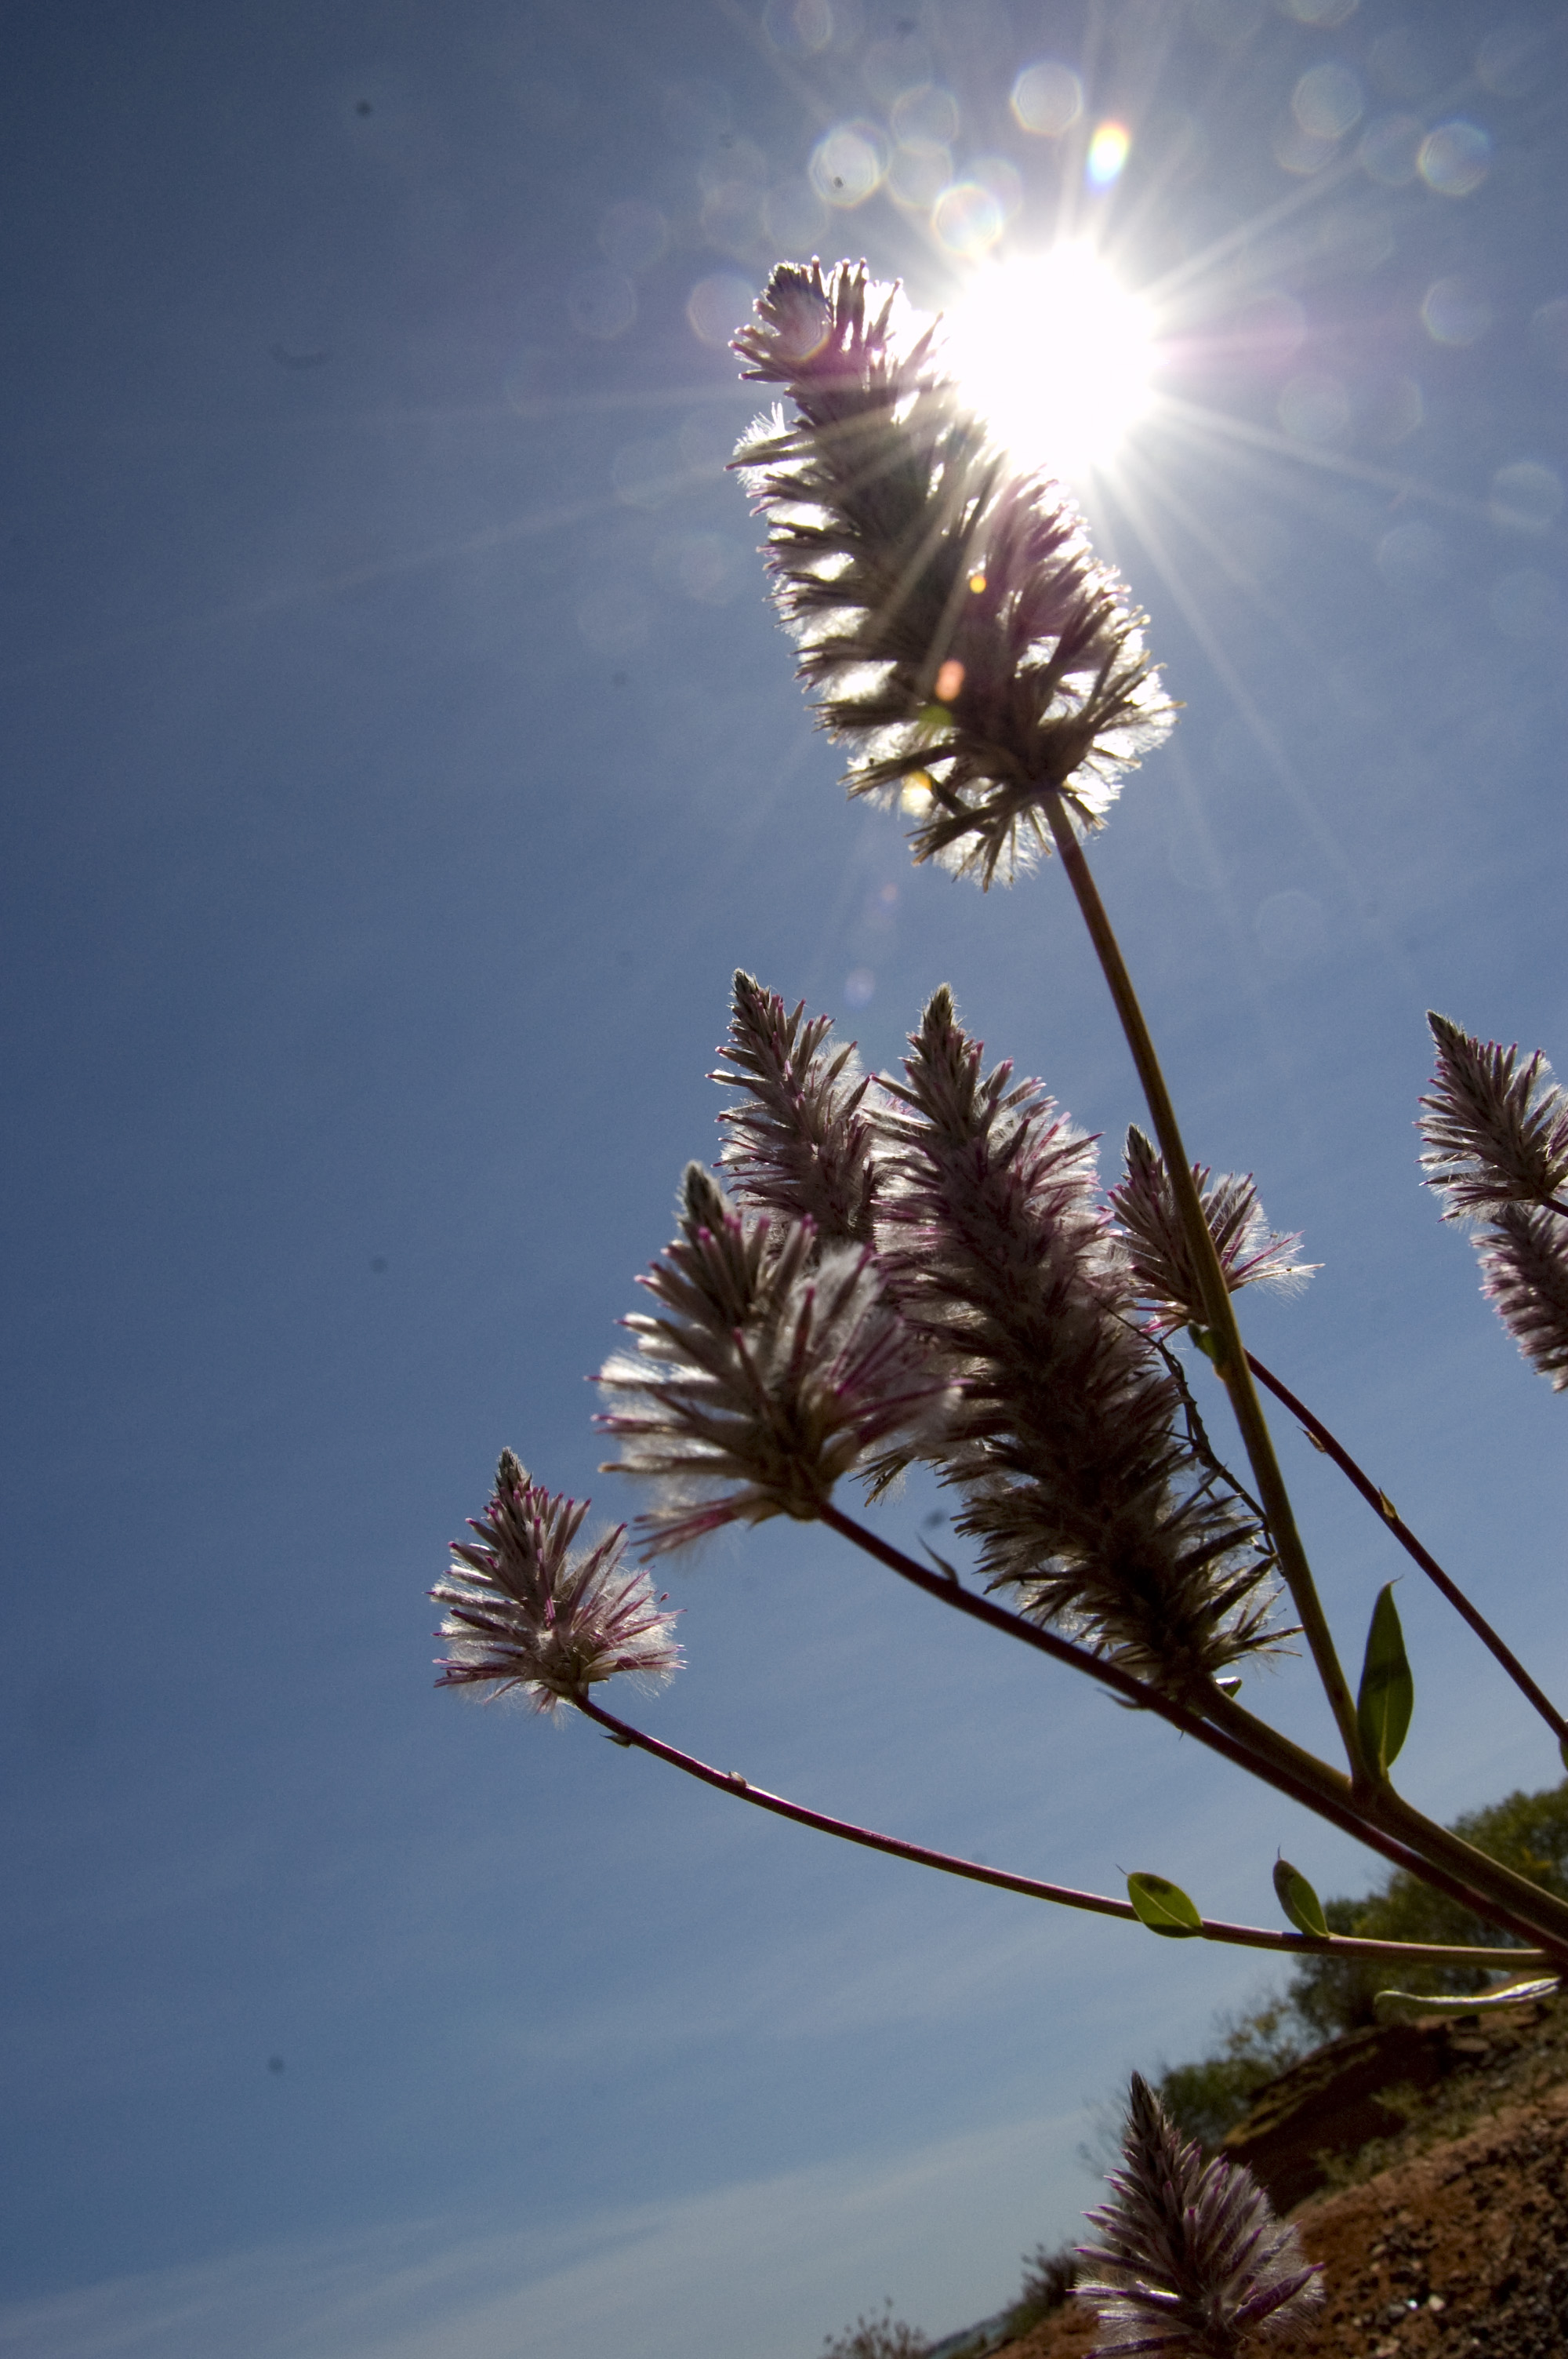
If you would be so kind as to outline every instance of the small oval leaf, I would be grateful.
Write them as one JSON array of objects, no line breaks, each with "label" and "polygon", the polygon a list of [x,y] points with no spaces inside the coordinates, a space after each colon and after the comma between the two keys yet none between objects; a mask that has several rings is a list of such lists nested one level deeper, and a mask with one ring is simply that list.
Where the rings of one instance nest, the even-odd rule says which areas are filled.
[{"label": "small oval leaf", "polygon": [[1127,1875],[1129,1897],[1141,1920],[1154,1932],[1169,1938],[1190,1938],[1201,1931],[1202,1917],[1193,1901],[1178,1886],[1161,1875],[1148,1872],[1135,1872]]},{"label": "small oval leaf", "polygon": [[1329,1931],[1318,1897],[1307,1879],[1291,1864],[1281,1857],[1276,1862],[1272,1872],[1274,1887],[1281,1908],[1293,1927],[1302,1933],[1317,1938],[1327,1938]]},{"label": "small oval leaf", "polygon": [[1379,1593],[1370,1624],[1357,1701],[1357,1723],[1364,1752],[1376,1775],[1385,1776],[1403,1745],[1413,1711],[1414,1688],[1393,1595],[1394,1584],[1390,1582]]}]

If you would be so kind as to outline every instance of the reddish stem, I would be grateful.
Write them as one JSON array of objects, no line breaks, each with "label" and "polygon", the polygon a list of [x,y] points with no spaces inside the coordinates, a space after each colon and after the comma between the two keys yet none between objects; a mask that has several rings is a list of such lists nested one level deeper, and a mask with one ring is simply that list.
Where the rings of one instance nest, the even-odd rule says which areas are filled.
[{"label": "reddish stem", "polygon": [[[604,1728],[619,1744],[640,1749],[719,1790],[775,1815],[859,1845],[962,1878],[1081,1910],[1138,1922],[1136,1909],[1128,1902],[1018,1875],[920,1845],[821,1813],[761,1788],[737,1772],[726,1772],[650,1735],[582,1696],[575,1699],[576,1708]],[[1205,1919],[1192,1935],[1226,1944],[1297,1952],[1417,1960],[1435,1964],[1531,1966],[1550,1963],[1546,1951],[1393,1942],[1344,1936],[1322,1938]]]},{"label": "reddish stem", "polygon": [[1561,1744],[1568,1745],[1568,1721],[1552,1704],[1504,1641],[1407,1526],[1384,1492],[1368,1475],[1325,1425],[1265,1365],[1249,1351],[1247,1358],[1254,1376],[1294,1416],[1319,1447],[1336,1463],[1448,1602],[1454,1606],[1550,1727]]},{"label": "reddish stem", "polygon": [[[1347,1778],[1246,1712],[1217,1689],[1208,1718],[1134,1678],[1117,1665],[966,1589],[957,1580],[928,1570],[828,1503],[818,1511],[823,1522],[925,1593],[1111,1688],[1125,1700],[1154,1713],[1252,1776],[1271,1786],[1454,1900],[1529,1943],[1543,1941],[1568,1965],[1568,1947],[1552,1920],[1564,1913],[1555,1900],[1402,1807],[1391,1793],[1378,1796],[1379,1804],[1411,1823],[1423,1848],[1387,1832],[1369,1818]],[[1482,1872],[1485,1882],[1465,1882],[1458,1872],[1435,1863],[1423,1845],[1440,1842],[1446,1854],[1465,1854],[1464,1865]],[[1487,1887],[1506,1881],[1509,1898]]]}]

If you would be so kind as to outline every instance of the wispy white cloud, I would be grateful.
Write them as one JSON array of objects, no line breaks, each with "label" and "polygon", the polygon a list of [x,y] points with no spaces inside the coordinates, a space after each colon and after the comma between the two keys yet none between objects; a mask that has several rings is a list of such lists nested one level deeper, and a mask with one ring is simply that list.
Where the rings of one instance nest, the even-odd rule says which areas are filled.
[{"label": "wispy white cloud", "polygon": [[799,2359],[847,2320],[891,2292],[900,2311],[940,2332],[995,2308],[1015,2288],[1020,2251],[1043,2236],[1068,2233],[1088,2191],[1075,2153],[1087,2120],[1079,2114],[1026,2119],[939,2142],[903,2156],[840,2160],[671,2201],[616,2209],[561,2227],[467,2234],[452,2220],[409,2223],[326,2244],[280,2245],[154,2274],[129,2277],[0,2310],[0,2353],[6,2359],[205,2359],[217,2351],[243,2351],[248,2359],[598,2359],[615,2347],[654,2359]]}]

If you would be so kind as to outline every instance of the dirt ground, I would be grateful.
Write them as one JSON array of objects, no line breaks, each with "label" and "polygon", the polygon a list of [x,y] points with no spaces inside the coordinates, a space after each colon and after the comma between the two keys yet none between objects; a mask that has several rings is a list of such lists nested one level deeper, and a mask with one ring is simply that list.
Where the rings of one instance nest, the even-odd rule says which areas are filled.
[{"label": "dirt ground", "polygon": [[[1568,2004],[1566,2000],[1514,2036],[1492,2040],[1475,2069],[1407,2102],[1404,2130],[1334,2165],[1336,2186],[1299,2204],[1293,2213],[1308,2253],[1325,2266],[1327,2299],[1312,2332],[1290,2347],[1299,2359],[1568,2359]],[[1087,2307],[1071,2301],[997,2359],[1083,2359],[1095,2341],[1096,2321]]]}]

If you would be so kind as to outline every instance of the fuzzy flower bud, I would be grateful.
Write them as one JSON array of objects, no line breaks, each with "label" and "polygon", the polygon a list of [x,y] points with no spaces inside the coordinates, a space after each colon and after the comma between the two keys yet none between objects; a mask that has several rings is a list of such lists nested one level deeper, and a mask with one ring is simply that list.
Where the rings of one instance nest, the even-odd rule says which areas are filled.
[{"label": "fuzzy flower bud", "polygon": [[509,1450],[503,1453],[487,1516],[470,1523],[479,1543],[453,1543],[451,1567],[430,1595],[449,1611],[439,1633],[451,1646],[437,1685],[490,1685],[494,1692],[517,1691],[537,1711],[553,1712],[620,1671],[663,1681],[681,1667],[682,1655],[673,1636],[675,1615],[660,1612],[646,1572],[623,1565],[623,1525],[586,1552],[569,1553],[589,1504],[551,1495],[533,1483]]},{"label": "fuzzy flower bud", "polygon": [[815,696],[822,726],[853,750],[846,782],[851,793],[899,803],[914,817],[914,853],[989,884],[1010,879],[1052,848],[1046,807],[1057,796],[1087,828],[1101,824],[1124,771],[1167,734],[1174,716],[1141,642],[1142,623],[1117,576],[1094,557],[1078,513],[1058,483],[1014,470],[935,358],[932,332],[907,333],[899,317],[898,289],[871,286],[864,266],[842,262],[826,281],[817,265],[780,264],[734,344],[749,377],[784,386],[793,408],[759,419],[733,462],[770,527],[769,559],[781,614],[801,647],[799,675]]},{"label": "fuzzy flower bud", "polygon": [[1103,2335],[1090,2359],[1113,2359],[1113,2354],[1172,2353],[1187,2359],[1228,2359],[1292,2336],[1304,2325],[1323,2299],[1320,2269],[1304,2257],[1295,2227],[1280,2222],[1249,2170],[1218,2157],[1206,2164],[1197,2143],[1183,2141],[1147,2083],[1134,2073],[1122,2148],[1123,2168],[1108,2174],[1114,2200],[1087,2216],[1105,2242],[1079,2249],[1098,2278],[1076,2285],[1076,2296],[1097,2308]]},{"label": "fuzzy flower bud", "polygon": [[[1134,1125],[1128,1130],[1124,1180],[1109,1193],[1109,1207],[1124,1239],[1140,1297],[1152,1310],[1156,1330],[1206,1322],[1203,1297],[1165,1166],[1147,1136]],[[1293,1289],[1304,1284],[1314,1266],[1294,1257],[1300,1234],[1282,1234],[1269,1229],[1251,1175],[1227,1174],[1214,1180],[1206,1167],[1192,1167],[1206,1221],[1230,1293],[1255,1283]]]},{"label": "fuzzy flower bud", "polygon": [[992,1585],[1016,1587],[1024,1613],[1079,1635],[1138,1676],[1173,1692],[1193,1692],[1238,1658],[1278,1642],[1270,1625],[1271,1562],[1255,1519],[1194,1454],[1174,1382],[1137,1319],[1137,1290],[1127,1254],[1098,1208],[1092,1141],[1075,1132],[1033,1082],[1012,1086],[1007,1064],[982,1077],[980,1046],[966,1038],[946,988],[934,995],[905,1064],[906,1084],[881,1083],[898,1109],[882,1121],[888,1157],[881,1195],[882,1266],[908,1321],[962,1389],[943,1456],[944,1477],[966,1493],[957,1527],[977,1537]]},{"label": "fuzzy flower bud", "polygon": [[884,1291],[869,1249],[836,1248],[819,1255],[814,1223],[737,1216],[700,1165],[687,1170],[682,1231],[643,1282],[661,1308],[622,1322],[638,1337],[638,1353],[609,1362],[597,1379],[606,1391],[637,1405],[597,1420],[622,1441],[622,1457],[605,1470],[655,1479],[666,1502],[638,1519],[648,1547],[656,1550],[683,1545],[730,1521],[759,1522],[781,1513],[805,1521],[819,1515],[838,1481],[896,1433],[926,1433],[943,1421],[948,1386],[930,1366]]},{"label": "fuzzy flower bud", "polygon": [[1461,1222],[1490,1214],[1509,1204],[1549,1205],[1568,1192],[1568,1093],[1550,1079],[1551,1068],[1539,1049],[1520,1064],[1519,1048],[1482,1042],[1434,1012],[1427,1017],[1439,1054],[1431,1093],[1421,1100],[1425,1182],[1444,1195],[1444,1219]]},{"label": "fuzzy flower bud", "polygon": [[732,1070],[710,1076],[724,1086],[741,1086],[744,1094],[718,1118],[727,1133],[721,1164],[747,1208],[814,1222],[821,1245],[871,1243],[874,1170],[871,1122],[861,1109],[869,1082],[856,1065],[853,1043],[830,1055],[824,1045],[833,1022],[825,1016],[806,1020],[804,1001],[788,1014],[782,998],[738,970],[729,1040],[718,1053]]}]

